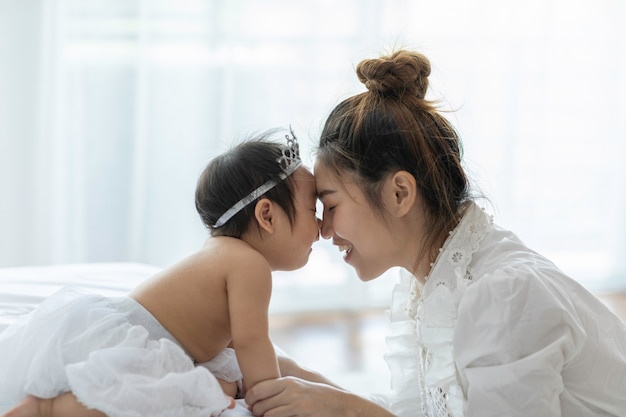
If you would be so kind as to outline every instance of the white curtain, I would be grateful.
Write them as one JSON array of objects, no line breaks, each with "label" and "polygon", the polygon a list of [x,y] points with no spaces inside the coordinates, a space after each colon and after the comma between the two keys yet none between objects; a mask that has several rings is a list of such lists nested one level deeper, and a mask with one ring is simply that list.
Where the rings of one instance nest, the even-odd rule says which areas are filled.
[{"label": "white curtain", "polygon": [[[326,114],[339,100],[362,89],[353,72],[358,61],[400,46],[422,50],[433,62],[431,98],[439,98],[463,137],[468,170],[493,203],[497,223],[515,231],[532,247],[552,258],[560,267],[591,289],[606,289],[626,285],[626,141],[626,3],[620,0],[441,1],[385,0],[298,1],[282,0],[0,0],[0,266],[113,261],[136,261],[165,266],[196,249],[206,236],[193,207],[195,180],[208,160],[234,140],[268,128],[293,126],[299,136],[307,162]],[[336,252],[327,253],[328,243],[320,243],[310,265],[292,280],[278,284],[291,288],[327,287],[358,288],[378,301],[378,284],[361,285]]]}]

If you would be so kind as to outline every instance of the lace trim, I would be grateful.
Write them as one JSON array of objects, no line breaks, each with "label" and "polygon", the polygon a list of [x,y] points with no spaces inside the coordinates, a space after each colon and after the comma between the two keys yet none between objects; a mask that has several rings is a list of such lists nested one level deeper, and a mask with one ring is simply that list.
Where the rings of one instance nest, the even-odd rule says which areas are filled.
[{"label": "lace trim", "polygon": [[492,227],[493,219],[473,203],[469,203],[461,221],[445,242],[424,286],[411,274],[405,271],[401,274],[400,281],[393,290],[391,307],[388,313],[391,330],[387,340],[389,351],[385,358],[391,371],[391,392],[388,407],[397,416],[415,416],[419,409],[424,417],[463,417],[464,396],[457,377],[452,344],[459,302],[464,291],[473,279],[469,265],[482,240]]}]

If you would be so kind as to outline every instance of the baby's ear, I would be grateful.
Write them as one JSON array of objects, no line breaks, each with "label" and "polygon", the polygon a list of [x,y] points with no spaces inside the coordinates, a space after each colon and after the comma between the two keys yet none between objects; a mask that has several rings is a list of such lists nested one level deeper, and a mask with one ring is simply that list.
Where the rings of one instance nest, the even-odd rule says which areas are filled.
[{"label": "baby's ear", "polygon": [[388,178],[383,191],[385,193],[384,198],[385,205],[393,215],[399,217],[403,216],[409,212],[415,203],[417,196],[417,188],[416,181],[413,175],[403,169],[395,173]]},{"label": "baby's ear", "polygon": [[255,208],[255,217],[258,224],[260,228],[271,234],[274,232],[275,223],[274,220],[274,213],[275,207],[274,203],[270,200],[266,198],[262,198],[256,203]]}]

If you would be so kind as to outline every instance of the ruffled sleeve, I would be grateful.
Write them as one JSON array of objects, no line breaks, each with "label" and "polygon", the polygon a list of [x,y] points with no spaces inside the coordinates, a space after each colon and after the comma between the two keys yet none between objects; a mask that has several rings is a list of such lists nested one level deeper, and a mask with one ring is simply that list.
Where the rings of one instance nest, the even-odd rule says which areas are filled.
[{"label": "ruffled sleeve", "polygon": [[467,396],[465,417],[481,416],[561,416],[559,395],[563,391],[562,368],[577,352],[577,346],[582,346],[585,334],[574,309],[566,297],[562,297],[535,276],[535,272],[524,266],[513,266],[482,277],[467,288],[459,307],[459,316],[454,338],[457,366]]}]

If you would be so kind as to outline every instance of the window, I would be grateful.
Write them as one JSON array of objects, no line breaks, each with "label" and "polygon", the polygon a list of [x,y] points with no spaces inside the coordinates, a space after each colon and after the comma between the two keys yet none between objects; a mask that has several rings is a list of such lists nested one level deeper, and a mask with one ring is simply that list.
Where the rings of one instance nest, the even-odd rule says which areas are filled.
[{"label": "window", "polygon": [[[313,166],[311,153],[326,114],[339,100],[362,89],[353,72],[359,60],[402,46],[423,50],[433,64],[431,97],[441,101],[463,137],[468,170],[494,204],[496,222],[511,230],[583,284],[597,290],[626,286],[626,271],[620,261],[626,251],[626,141],[626,66],[625,6],[613,0],[570,2],[538,0],[514,4],[485,0],[471,6],[461,1],[320,1],[117,0],[0,2],[1,47],[0,94],[0,219],[2,266],[78,262],[133,261],[165,266],[199,247],[206,235],[193,208],[195,180],[210,157],[236,139],[268,128],[292,125],[300,139],[307,165]],[[309,265],[295,278],[278,279],[277,308],[321,308],[346,301],[377,305],[386,303],[392,279],[362,285],[327,242],[322,242]],[[299,306],[286,304],[295,290],[317,295]]]}]

